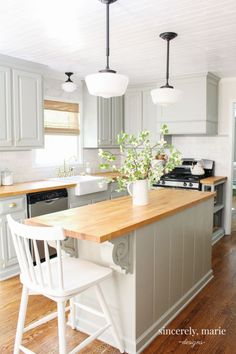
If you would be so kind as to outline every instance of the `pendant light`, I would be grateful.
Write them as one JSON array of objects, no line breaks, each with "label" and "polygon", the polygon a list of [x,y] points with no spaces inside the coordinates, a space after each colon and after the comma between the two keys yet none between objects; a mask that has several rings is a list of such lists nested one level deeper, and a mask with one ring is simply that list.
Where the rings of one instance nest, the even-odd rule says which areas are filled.
[{"label": "pendant light", "polygon": [[120,74],[117,74],[116,71],[110,69],[109,64],[109,57],[110,53],[109,42],[110,31],[109,24],[109,6],[118,0],[98,0],[106,5],[106,65],[105,69],[99,71],[99,73],[87,75],[85,79],[89,93],[92,95],[99,96],[107,98],[124,95],[128,85],[129,80],[128,77]]},{"label": "pendant light", "polygon": [[75,83],[71,80],[71,76],[73,75],[73,72],[65,72],[66,77],[67,75],[67,80],[61,85],[62,89],[66,92],[73,92],[75,91],[77,87]]},{"label": "pendant light", "polygon": [[155,104],[160,104],[158,105],[166,106],[169,104],[176,103],[179,99],[181,95],[181,91],[173,88],[175,87],[169,85],[169,49],[170,41],[175,38],[177,37],[177,33],[171,32],[166,32],[159,34],[162,39],[167,41],[167,55],[166,76],[166,84],[160,88],[155,89],[151,91],[151,93],[152,99]]}]

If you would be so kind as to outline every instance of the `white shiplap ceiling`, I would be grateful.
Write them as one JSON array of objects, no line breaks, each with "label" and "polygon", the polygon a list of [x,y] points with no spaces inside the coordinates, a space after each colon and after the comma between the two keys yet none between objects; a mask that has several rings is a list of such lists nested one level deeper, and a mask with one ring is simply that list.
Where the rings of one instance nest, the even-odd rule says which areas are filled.
[{"label": "white shiplap ceiling", "polygon": [[[121,73],[128,75],[133,83],[154,81],[164,75],[165,69],[166,43],[158,37],[159,33],[166,31],[176,31],[179,35],[171,44],[171,75],[179,75],[210,71],[222,76],[236,76],[236,0],[119,0],[111,6],[111,67]],[[105,61],[105,7],[99,0],[0,0],[0,53],[44,64],[56,70],[63,71],[75,71],[82,79],[86,74],[95,72],[104,67]]]}]

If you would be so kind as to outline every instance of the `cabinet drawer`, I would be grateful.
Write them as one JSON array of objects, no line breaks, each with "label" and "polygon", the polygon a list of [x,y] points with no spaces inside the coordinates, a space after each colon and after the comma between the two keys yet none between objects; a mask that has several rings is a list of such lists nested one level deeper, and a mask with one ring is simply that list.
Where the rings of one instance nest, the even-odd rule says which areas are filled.
[{"label": "cabinet drawer", "polygon": [[0,200],[0,214],[6,214],[20,211],[25,209],[25,198],[23,197],[19,197],[19,198]]}]

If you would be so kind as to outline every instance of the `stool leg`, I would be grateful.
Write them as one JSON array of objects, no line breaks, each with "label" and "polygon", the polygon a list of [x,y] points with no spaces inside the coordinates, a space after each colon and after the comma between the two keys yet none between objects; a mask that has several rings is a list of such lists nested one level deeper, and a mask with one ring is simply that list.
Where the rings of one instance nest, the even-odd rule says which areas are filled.
[{"label": "stool leg", "polygon": [[107,305],[103,294],[99,285],[95,285],[97,296],[103,312],[107,321],[107,322],[111,324],[111,329],[118,348],[121,353],[124,353],[124,347],[119,337],[117,328],[112,318],[109,310]]},{"label": "stool leg", "polygon": [[14,354],[18,354],[20,353],[19,346],[21,345],[24,327],[25,321],[26,312],[27,308],[28,300],[28,289],[24,284],[23,286],[21,300],[18,318],[17,328],[15,340],[14,350]]},{"label": "stool leg", "polygon": [[75,323],[75,310],[76,310],[74,302],[74,298],[71,298],[70,301],[70,324],[72,329],[75,329],[76,328]]},{"label": "stool leg", "polygon": [[66,330],[65,313],[65,302],[57,302],[58,316],[58,331],[59,349],[59,354],[66,354],[66,341],[65,334]]}]

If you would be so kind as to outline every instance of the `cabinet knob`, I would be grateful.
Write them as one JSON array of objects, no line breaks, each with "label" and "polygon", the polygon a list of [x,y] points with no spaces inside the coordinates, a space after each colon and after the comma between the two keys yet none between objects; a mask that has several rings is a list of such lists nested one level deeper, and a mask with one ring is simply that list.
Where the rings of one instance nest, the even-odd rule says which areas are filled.
[{"label": "cabinet knob", "polygon": [[9,204],[9,208],[13,208],[17,206],[18,205],[14,202],[13,202]]}]

